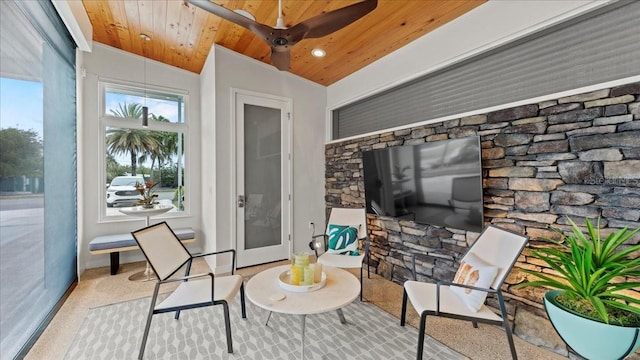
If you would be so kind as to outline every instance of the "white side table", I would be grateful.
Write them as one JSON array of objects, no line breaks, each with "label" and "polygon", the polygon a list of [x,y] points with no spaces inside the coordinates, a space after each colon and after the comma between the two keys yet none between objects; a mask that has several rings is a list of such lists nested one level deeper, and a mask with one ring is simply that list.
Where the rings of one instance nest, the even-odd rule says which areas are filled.
[{"label": "white side table", "polygon": [[290,268],[290,264],[264,270],[250,278],[246,286],[246,297],[257,306],[269,311],[285,314],[301,315],[302,324],[301,341],[301,359],[304,359],[304,343],[306,315],[314,314],[337,310],[342,323],[346,322],[342,313],[341,308],[351,303],[360,295],[360,281],[352,274],[342,269],[324,266],[323,270],[327,277],[325,286],[317,290],[309,292],[288,292],[279,285],[279,275]]},{"label": "white side table", "polygon": [[[119,211],[124,214],[129,216],[140,217],[145,217],[145,227],[150,226],[150,217],[156,216],[167,212],[172,209],[173,209],[173,205],[157,205],[153,208],[144,208],[140,206],[133,207],[120,209]],[[138,272],[130,276],[128,280],[135,281],[146,281],[155,280],[156,277],[148,262],[146,262],[146,266],[144,271]]]}]

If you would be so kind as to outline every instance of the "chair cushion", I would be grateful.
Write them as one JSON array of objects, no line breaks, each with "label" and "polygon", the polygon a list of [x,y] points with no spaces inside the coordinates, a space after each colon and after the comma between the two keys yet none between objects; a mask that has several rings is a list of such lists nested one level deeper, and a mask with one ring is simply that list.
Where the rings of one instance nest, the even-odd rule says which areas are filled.
[{"label": "chair cushion", "polygon": [[322,264],[326,266],[341,268],[361,268],[363,264],[364,254],[361,254],[357,256],[348,256],[337,254],[328,253],[324,253],[320,255],[317,261]]},{"label": "chair cushion", "polygon": [[[181,282],[179,286],[165,299],[156,305],[155,310],[182,307],[199,304],[212,303],[211,294],[211,278],[207,276],[199,279],[190,280],[186,282]],[[226,276],[216,276],[214,280],[214,300],[224,300],[228,303],[231,303],[241,286],[244,278],[238,274]]]},{"label": "chair cushion", "polygon": [[[455,283],[488,289],[496,276],[498,272],[498,268],[487,263],[472,253],[468,253],[463,259],[453,281]],[[451,291],[460,298],[461,301],[469,307],[473,311],[478,311],[483,304],[488,294],[483,291],[470,289],[461,287],[451,286]]]},{"label": "chair cushion", "polygon": [[[501,317],[495,313],[485,305],[481,305],[478,311],[473,311],[456,295],[452,291],[453,287],[442,285],[440,288],[440,305],[439,312],[459,316],[496,321],[502,321]],[[418,314],[422,314],[425,311],[435,314],[437,305],[436,290],[437,285],[432,283],[427,283],[416,281],[405,281],[404,288],[411,303]]]},{"label": "chair cushion", "polygon": [[358,228],[353,226],[329,224],[328,229],[328,253],[342,254],[347,255],[359,255],[358,244]]}]

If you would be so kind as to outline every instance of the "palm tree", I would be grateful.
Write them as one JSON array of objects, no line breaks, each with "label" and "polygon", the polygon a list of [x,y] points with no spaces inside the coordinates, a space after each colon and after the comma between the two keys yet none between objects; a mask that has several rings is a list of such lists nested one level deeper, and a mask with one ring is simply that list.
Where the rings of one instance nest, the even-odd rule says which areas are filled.
[{"label": "palm tree", "polygon": [[[156,137],[151,132],[143,130],[122,128],[111,128],[107,130],[106,142],[108,154],[117,155],[121,154],[123,155],[130,154],[131,164],[131,174],[136,176],[137,170],[137,162],[138,154],[143,154],[156,151],[159,147],[160,143]],[[118,110],[111,109],[112,115],[125,118],[134,119],[139,119],[142,115],[142,105],[135,103],[127,104],[126,102],[123,104],[118,104]]]},{"label": "palm tree", "polygon": [[[177,134],[172,132],[158,131],[153,131],[152,134],[157,141],[159,145],[152,151],[147,152],[140,157],[138,161],[143,162],[151,158],[152,178],[155,178],[153,172],[154,167],[157,161],[158,167],[159,177],[161,177],[162,174],[161,169],[163,163],[171,158],[176,152],[176,142]],[[170,120],[160,115],[150,114],[152,121],[165,122],[170,122]],[[157,182],[160,182],[162,178],[159,178]]]}]

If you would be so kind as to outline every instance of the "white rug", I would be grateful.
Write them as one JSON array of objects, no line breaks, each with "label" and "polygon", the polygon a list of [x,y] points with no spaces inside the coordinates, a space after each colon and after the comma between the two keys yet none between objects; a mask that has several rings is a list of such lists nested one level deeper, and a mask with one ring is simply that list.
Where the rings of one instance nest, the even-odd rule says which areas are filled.
[{"label": "white rug", "polygon": [[[238,297],[230,308],[234,354],[227,354],[222,306],[183,311],[179,320],[173,320],[173,313],[157,315],[153,317],[144,359],[177,359],[300,360],[300,348],[301,317],[274,313],[266,327],[267,311],[260,309],[247,300],[247,319],[241,319]],[[343,309],[348,324],[341,324],[336,312],[306,316],[305,349],[305,359],[340,360],[415,359],[418,335],[416,329],[410,326],[400,327],[398,319],[371,304],[356,301]],[[137,359],[150,299],[144,298],[91,309],[67,351],[65,359]],[[426,335],[424,359],[464,359],[466,358]]]}]

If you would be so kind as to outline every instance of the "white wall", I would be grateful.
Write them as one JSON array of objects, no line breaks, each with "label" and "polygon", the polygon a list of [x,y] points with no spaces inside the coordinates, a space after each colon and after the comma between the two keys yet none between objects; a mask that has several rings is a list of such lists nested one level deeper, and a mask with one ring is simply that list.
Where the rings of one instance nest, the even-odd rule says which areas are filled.
[{"label": "white wall", "polygon": [[[188,172],[185,185],[187,189],[200,189],[201,173],[198,165],[201,161],[200,130],[200,75],[150,60],[145,61],[142,57],[94,42],[92,53],[83,53],[82,59],[86,75],[81,81],[82,94],[77,98],[82,102],[78,129],[82,142],[78,143],[79,160],[83,161],[78,163],[78,178],[80,183],[78,197],[79,206],[78,221],[78,254],[79,274],[86,268],[90,268],[109,265],[109,254],[91,255],[88,251],[88,244],[93,237],[105,234],[126,233],[144,226],[144,218],[123,217],[117,220],[100,221],[100,201],[104,196],[104,156],[104,139],[100,128],[99,115],[99,80],[113,81],[132,85],[175,89],[188,93],[186,109],[188,128],[187,140]],[[162,217],[173,227],[193,227],[198,238],[202,238],[200,218],[201,205],[199,191],[191,191],[189,213]],[[120,263],[144,260],[140,251],[130,251],[120,254]],[[198,241],[191,249],[199,249],[200,245]],[[145,65],[147,76],[145,80]]]},{"label": "white wall", "polygon": [[327,87],[327,105],[330,110],[368,96],[449,65],[528,34],[594,9],[609,4],[611,0],[565,0],[559,1],[537,0],[491,0],[466,14],[420,38],[406,46],[386,56],[349,76]]},{"label": "white wall", "polygon": [[215,230],[215,245],[207,240],[205,251],[234,247],[232,216],[236,207],[232,192],[235,176],[232,172],[232,139],[235,135],[231,113],[231,88],[273,95],[292,99],[293,107],[292,122],[292,172],[293,176],[292,191],[293,197],[292,220],[294,251],[303,251],[310,240],[309,221],[324,224],[324,161],[326,92],[325,87],[288,73],[279,71],[273,67],[215,45],[209,56],[205,68],[201,73],[203,114],[202,119],[203,157],[202,172],[205,177],[215,178],[215,192],[203,182],[203,228],[207,230],[207,239],[211,239],[211,231]]}]

